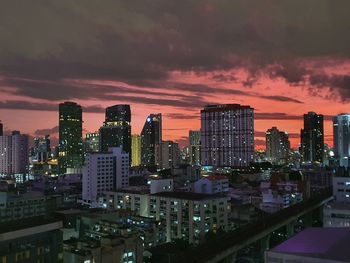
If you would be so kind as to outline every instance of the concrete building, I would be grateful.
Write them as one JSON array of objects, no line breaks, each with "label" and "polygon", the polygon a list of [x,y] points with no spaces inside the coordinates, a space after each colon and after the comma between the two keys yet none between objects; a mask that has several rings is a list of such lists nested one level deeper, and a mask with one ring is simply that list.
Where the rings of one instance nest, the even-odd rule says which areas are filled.
[{"label": "concrete building", "polygon": [[265,262],[268,263],[333,263],[348,263],[350,258],[350,251],[348,247],[350,240],[350,228],[308,228],[301,232],[274,248],[266,252],[265,253]]},{"label": "concrete building", "polygon": [[170,179],[164,179],[161,178],[157,179],[152,179],[149,181],[150,187],[150,193],[153,194],[160,192],[167,192],[165,191],[172,192],[174,189],[174,184],[173,179],[169,178]]},{"label": "concrete building", "polygon": [[289,159],[290,147],[290,143],[287,132],[280,131],[275,127],[270,128],[272,129],[267,130],[266,135],[266,157],[267,161],[271,162],[274,164],[285,164],[287,163]]},{"label": "concrete building", "polygon": [[319,115],[314,112],[310,112],[304,115],[304,127],[301,131],[301,140],[300,151],[302,155],[303,162],[312,162],[310,163],[317,162],[322,163],[324,154],[324,132],[323,115]]},{"label": "concrete building", "polygon": [[131,145],[132,157],[132,161],[131,166],[140,166],[141,164],[141,136],[135,134],[131,136],[131,141],[132,147]]},{"label": "concrete building", "polygon": [[101,237],[100,241],[92,241],[88,242],[80,241],[76,241],[70,242],[66,241],[64,244],[64,262],[75,263],[104,263],[108,262],[113,263],[142,263],[143,253],[143,249],[141,241],[138,237],[123,237],[110,235],[108,236]]},{"label": "concrete building", "polygon": [[204,194],[213,194],[224,193],[228,193],[229,189],[229,181],[227,177],[225,176],[216,176],[215,175],[211,176],[203,177],[194,183],[194,192]]},{"label": "concrete building", "polygon": [[335,158],[339,160],[342,167],[343,166],[347,167],[349,166],[350,150],[350,114],[341,114],[333,118],[333,134],[334,150]]},{"label": "concrete building", "polygon": [[192,165],[201,165],[201,138],[200,131],[196,131],[190,130],[189,133],[189,163]]},{"label": "concrete building", "polygon": [[174,168],[178,166],[180,162],[180,149],[178,144],[172,141],[161,141],[163,142],[159,145],[156,146],[160,147],[156,149],[157,155],[156,153],[157,158],[156,158],[160,169],[169,169]]},{"label": "concrete building", "polygon": [[88,204],[92,207],[97,207],[99,198],[106,192],[129,186],[129,154],[122,151],[122,148],[114,147],[115,148],[110,148],[108,152],[91,153],[87,155],[85,165],[83,169],[83,191],[82,198],[84,204]]},{"label": "concrete building", "polygon": [[116,192],[107,192],[105,201],[110,208],[124,209],[128,209],[135,212],[137,216],[142,216],[155,219],[155,220],[164,222],[166,230],[166,238],[167,242],[177,239],[184,239],[191,243],[198,243],[203,239],[204,235],[210,231],[216,231],[220,229],[227,230],[228,224],[227,220],[230,207],[228,203],[229,198],[224,196],[202,194],[187,192],[159,192],[151,195],[148,190],[124,190]]},{"label": "concrete building", "polygon": [[334,199],[324,206],[323,215],[323,221],[324,227],[350,227],[350,177],[333,177],[333,193]]},{"label": "concrete building", "polygon": [[17,131],[13,131],[11,135],[6,135],[0,136],[0,177],[5,176],[11,176],[16,178],[17,182],[23,182],[28,172],[29,159],[28,140],[28,136],[23,134]]},{"label": "concrete building", "polygon": [[59,154],[58,158],[59,174],[65,174],[68,168],[73,169],[81,169],[83,162],[83,153],[82,130],[82,110],[81,106],[76,103],[72,102],[66,102],[59,104]]},{"label": "concrete building", "polygon": [[150,195],[149,204],[149,216],[156,219],[156,220],[165,221],[166,227],[166,233],[167,241],[169,242],[176,239],[183,239],[188,240],[189,243],[198,243],[203,240],[205,234],[211,231],[215,232],[220,229],[227,230],[228,200],[230,198],[213,195],[209,195],[186,192],[162,192],[156,194]]},{"label": "concrete building", "polygon": [[63,223],[57,220],[45,219],[42,217],[37,217],[35,218],[13,221],[10,223],[0,225],[0,262],[5,263],[27,262],[30,263],[44,262],[57,263],[63,263],[62,236],[60,229]]},{"label": "concrete building", "polygon": [[34,217],[48,215],[52,213],[57,207],[56,198],[53,196],[46,196],[41,192],[31,192],[20,194],[11,194],[4,192],[0,192],[0,223],[10,222],[16,220]]},{"label": "concrete building", "polygon": [[228,167],[243,166],[247,166],[254,161],[254,109],[249,106],[244,106],[237,104],[225,104],[221,105],[207,105],[201,112],[201,159],[202,165],[209,166]]}]

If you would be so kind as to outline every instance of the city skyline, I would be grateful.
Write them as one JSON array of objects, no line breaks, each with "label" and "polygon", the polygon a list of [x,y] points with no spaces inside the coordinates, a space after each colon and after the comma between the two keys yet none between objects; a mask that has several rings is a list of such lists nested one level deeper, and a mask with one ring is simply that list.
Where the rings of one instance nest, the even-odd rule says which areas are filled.
[{"label": "city skyline", "polygon": [[[350,51],[346,31],[350,19],[344,10],[349,10],[350,2],[310,1],[302,5],[288,1],[248,2],[241,1],[193,1],[185,2],[161,1],[140,3],[115,1],[106,1],[103,6],[96,3],[83,3],[76,5],[68,0],[53,4],[26,3],[19,7],[14,1],[6,3],[0,14],[6,25],[5,34],[0,36],[0,95],[0,118],[9,130],[18,130],[33,135],[55,134],[57,123],[57,105],[65,101],[74,101],[83,106],[85,132],[96,132],[103,122],[103,112],[106,107],[118,104],[131,104],[133,117],[132,133],[140,133],[145,117],[152,112],[161,112],[164,117],[164,139],[183,143],[187,138],[188,130],[196,130],[200,127],[199,110],[207,104],[240,103],[255,108],[256,146],[263,146],[265,131],[274,126],[289,133],[293,149],[298,146],[303,113],[314,111],[325,116],[325,142],[332,146],[332,116],[349,112]],[[25,18],[14,22],[9,14],[16,14]],[[61,10],[68,10],[62,20]]]}]

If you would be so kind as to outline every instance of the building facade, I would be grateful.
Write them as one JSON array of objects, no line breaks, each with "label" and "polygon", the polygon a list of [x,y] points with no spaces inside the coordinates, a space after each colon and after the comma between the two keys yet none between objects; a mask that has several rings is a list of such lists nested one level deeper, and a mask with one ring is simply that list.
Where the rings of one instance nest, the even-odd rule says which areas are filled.
[{"label": "building facade", "polygon": [[83,169],[83,191],[82,195],[83,203],[92,207],[99,207],[99,198],[102,197],[105,192],[110,191],[129,186],[129,154],[124,152],[121,147],[114,147],[109,149],[109,152],[91,153],[87,155],[85,165]]},{"label": "building facade", "polygon": [[350,114],[341,114],[333,118],[333,134],[334,150],[335,158],[339,160],[340,160],[341,164],[345,159],[346,163],[350,156]]},{"label": "building facade", "polygon": [[100,146],[100,137],[99,133],[88,133],[85,135],[84,144],[84,153],[99,152]]},{"label": "building facade", "polygon": [[247,166],[254,161],[254,109],[249,106],[244,106],[237,104],[225,104],[221,105],[207,105],[201,112],[201,159],[202,165],[209,166],[226,167],[243,166]]},{"label": "building facade", "polygon": [[201,165],[201,146],[200,131],[194,131],[190,130],[189,133],[189,154],[190,160],[189,160],[191,165]]},{"label": "building facade", "polygon": [[157,148],[156,153],[157,158],[156,159],[160,169],[169,169],[174,168],[178,166],[180,162],[180,149],[178,144],[172,141],[162,141],[161,145],[156,145],[160,148]]},{"label": "building facade", "polygon": [[132,161],[131,166],[140,166],[141,164],[141,136],[135,134],[131,136],[132,140]]},{"label": "building facade", "polygon": [[46,137],[38,138],[34,138],[34,147],[32,148],[31,155],[31,161],[34,162],[39,162],[44,163],[50,160],[51,158],[51,145],[49,135],[44,136]]},{"label": "building facade", "polygon": [[324,134],[323,115],[319,115],[314,112],[310,112],[304,115],[304,127],[301,131],[301,142],[300,149],[302,156],[303,162],[317,162],[322,163],[324,154]]},{"label": "building facade", "polygon": [[0,136],[0,176],[10,176],[18,178],[19,181],[23,181],[24,176],[28,173],[29,152],[28,147],[28,136],[23,134],[17,131],[13,131],[11,135],[6,135]]},{"label": "building facade", "polygon": [[105,120],[104,124],[100,129],[100,151],[107,151],[111,147],[122,147],[125,152],[129,154],[129,159],[131,162],[131,114],[130,105],[116,105],[106,108],[105,115]]},{"label": "building facade", "polygon": [[266,159],[271,162],[275,164],[283,164],[287,163],[289,159],[290,147],[290,143],[287,132],[280,131],[275,127],[270,128],[272,129],[267,130],[266,135]]},{"label": "building facade", "polygon": [[146,120],[141,133],[141,164],[144,166],[158,166],[156,159],[157,159],[157,150],[162,141],[162,114],[150,114],[146,119]]},{"label": "building facade", "polygon": [[76,103],[72,102],[64,102],[59,105],[59,155],[58,157],[59,173],[63,174],[67,172],[67,168],[78,169],[82,168],[83,162],[83,154],[82,131],[82,110],[81,106]]}]

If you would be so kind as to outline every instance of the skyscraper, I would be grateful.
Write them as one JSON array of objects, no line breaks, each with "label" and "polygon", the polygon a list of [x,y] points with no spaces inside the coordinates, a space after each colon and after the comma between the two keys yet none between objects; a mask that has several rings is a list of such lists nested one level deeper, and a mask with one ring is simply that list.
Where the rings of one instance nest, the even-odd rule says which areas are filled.
[{"label": "skyscraper", "polygon": [[159,146],[158,144],[159,149],[157,153],[159,157],[158,161],[160,169],[169,169],[174,168],[178,166],[180,162],[180,149],[178,143],[176,143],[172,141],[162,141],[162,142]]},{"label": "skyscraper", "polygon": [[132,140],[132,162],[131,166],[140,166],[141,164],[141,136],[136,134],[135,134],[131,136]]},{"label": "skyscraper", "polygon": [[0,136],[4,135],[3,134],[3,125],[1,121],[0,122]]},{"label": "skyscraper", "polygon": [[141,164],[145,166],[157,166],[156,159],[156,149],[159,149],[159,145],[161,144],[162,140],[162,114],[150,114],[146,119],[144,126],[141,133]]},{"label": "skyscraper", "polygon": [[190,164],[195,165],[201,165],[201,148],[200,135],[200,131],[194,131],[190,130],[189,133],[189,148]]},{"label": "skyscraper", "polygon": [[129,154],[130,160],[131,161],[131,114],[130,105],[116,105],[106,108],[105,115],[105,120],[104,124],[100,129],[100,151],[108,151],[108,148],[113,147],[118,147],[122,146],[123,150],[124,151]]},{"label": "skyscraper", "polygon": [[324,145],[324,136],[323,119],[323,115],[319,115],[314,112],[309,112],[308,114],[304,114],[304,127],[301,131],[301,143],[300,148],[302,156],[304,162],[318,162],[323,163]]},{"label": "skyscraper", "polygon": [[0,136],[0,175],[6,175],[16,177],[16,180],[23,181],[24,176],[28,173],[28,136],[23,134],[17,131],[13,131],[11,135],[4,135]]},{"label": "skyscraper", "polygon": [[98,152],[100,147],[100,137],[99,133],[88,133],[85,135],[85,139],[83,144],[84,146],[84,151],[85,155],[87,153],[94,152]]},{"label": "skyscraper", "polygon": [[201,159],[202,165],[205,165],[221,167],[244,166],[248,166],[250,162],[254,162],[254,109],[249,106],[245,106],[237,104],[224,104],[222,105],[207,105],[201,112]]},{"label": "skyscraper", "polygon": [[82,133],[82,110],[81,106],[76,103],[72,102],[64,102],[59,105],[59,156],[58,160],[59,168],[59,173],[62,174],[66,173],[68,168],[78,169],[82,167],[83,161]]},{"label": "skyscraper", "polygon": [[348,159],[350,156],[350,114],[341,114],[333,118],[333,131],[334,149],[335,157],[340,160],[346,158]]},{"label": "skyscraper", "polygon": [[32,148],[31,155],[31,160],[34,162],[47,162],[51,157],[51,151],[49,135],[44,136],[46,137],[38,138],[34,138],[34,147]]},{"label": "skyscraper", "polygon": [[270,128],[272,129],[267,130],[266,135],[266,154],[267,160],[273,163],[278,164],[282,164],[287,163],[289,157],[290,149],[290,144],[289,140],[288,135],[286,132],[280,131],[275,127]]}]

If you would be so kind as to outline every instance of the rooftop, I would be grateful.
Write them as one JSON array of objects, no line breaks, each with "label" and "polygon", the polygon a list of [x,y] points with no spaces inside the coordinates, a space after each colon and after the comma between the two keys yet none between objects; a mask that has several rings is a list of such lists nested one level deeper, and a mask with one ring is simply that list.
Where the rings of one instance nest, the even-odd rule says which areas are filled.
[{"label": "rooftop", "polygon": [[341,261],[348,262],[350,255],[350,251],[348,245],[350,242],[350,228],[308,228],[276,247],[270,250],[271,252],[291,254],[310,257],[315,258],[322,258],[330,260],[336,260]]},{"label": "rooftop", "polygon": [[189,200],[197,201],[204,200],[222,198],[222,196],[218,195],[212,195],[204,194],[189,192],[160,192],[158,193],[153,194],[150,196],[157,196],[162,197],[173,198]]},{"label": "rooftop", "polygon": [[233,104],[220,104],[216,105],[206,105],[203,110],[200,111],[203,112],[220,112],[232,110],[249,109],[253,110],[253,108],[247,105]]}]

